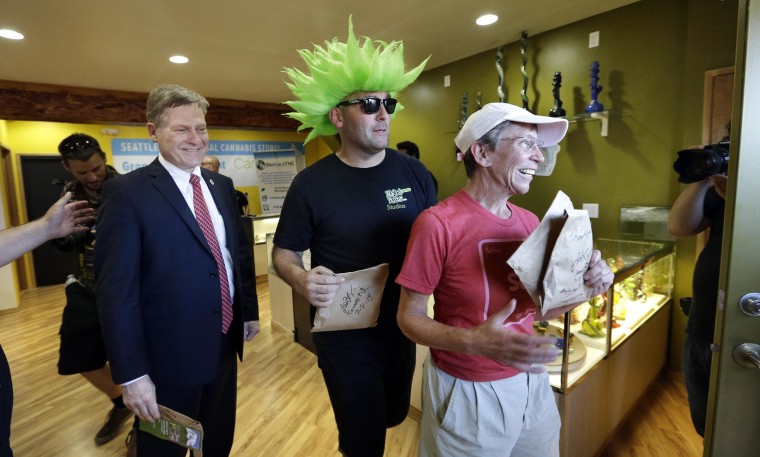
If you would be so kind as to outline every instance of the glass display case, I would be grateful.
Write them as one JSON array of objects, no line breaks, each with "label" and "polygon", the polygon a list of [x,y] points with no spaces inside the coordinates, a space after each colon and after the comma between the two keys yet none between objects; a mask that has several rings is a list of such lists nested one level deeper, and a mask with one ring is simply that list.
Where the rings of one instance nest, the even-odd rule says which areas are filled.
[{"label": "glass display case", "polygon": [[674,244],[665,243],[605,239],[597,239],[594,247],[600,251],[615,275],[613,285],[606,293],[580,305],[556,320],[536,322],[533,327],[536,333],[557,337],[558,357],[547,365],[551,383],[556,392],[564,393],[644,325],[670,301],[672,291],[674,268]]}]

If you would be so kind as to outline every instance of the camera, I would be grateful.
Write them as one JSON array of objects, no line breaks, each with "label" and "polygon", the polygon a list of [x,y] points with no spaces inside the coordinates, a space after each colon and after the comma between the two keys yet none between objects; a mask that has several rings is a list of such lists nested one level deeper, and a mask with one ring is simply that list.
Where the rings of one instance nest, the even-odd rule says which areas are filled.
[{"label": "camera", "polygon": [[674,169],[679,175],[678,181],[685,184],[697,182],[717,174],[726,174],[728,170],[729,152],[730,141],[726,140],[712,145],[707,145],[702,149],[687,149],[678,151],[678,158],[673,165]]}]

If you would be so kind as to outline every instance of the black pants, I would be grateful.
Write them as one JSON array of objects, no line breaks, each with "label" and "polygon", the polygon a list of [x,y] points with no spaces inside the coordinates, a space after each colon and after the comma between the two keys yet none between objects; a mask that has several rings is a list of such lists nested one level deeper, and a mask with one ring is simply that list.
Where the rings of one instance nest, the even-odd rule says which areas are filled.
[{"label": "black pants", "polygon": [[376,327],[370,329],[314,333],[313,338],[317,349],[318,361],[328,390],[339,433],[339,449],[346,457],[383,457],[386,429],[400,424],[408,414],[416,351],[415,345],[396,329],[389,333]]},{"label": "black pants", "polygon": [[9,365],[1,345],[0,348],[0,457],[12,457],[13,453],[10,444],[10,433],[13,402],[13,395],[12,380]]},{"label": "black pants", "polygon": [[703,342],[701,343],[691,338],[687,335],[682,356],[682,371],[687,392],[691,416],[694,426],[699,435],[704,437],[706,421],[712,353],[710,350],[709,343]]},{"label": "black pants", "polygon": [[62,314],[62,323],[59,331],[60,341],[58,372],[62,375],[72,375],[97,370],[105,366],[107,360],[107,356],[97,311],[95,292],[79,283],[75,282],[66,286],[65,290],[67,301]]},{"label": "black pants", "polygon": [[[232,445],[234,434],[236,411],[237,367],[236,353],[229,336],[224,336],[217,373],[212,383],[202,386],[186,388],[169,388],[156,385],[156,395],[158,403],[201,422],[204,431],[203,444],[203,455],[207,457],[224,457],[229,455]],[[137,456],[142,457],[184,457],[187,449],[169,441],[163,440],[144,432],[137,432]]]}]

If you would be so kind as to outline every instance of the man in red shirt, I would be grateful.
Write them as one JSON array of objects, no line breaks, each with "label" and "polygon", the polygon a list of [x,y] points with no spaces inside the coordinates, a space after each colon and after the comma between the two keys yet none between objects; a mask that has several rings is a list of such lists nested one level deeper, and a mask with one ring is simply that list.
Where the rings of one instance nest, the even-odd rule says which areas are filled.
[{"label": "man in red shirt", "polygon": [[[463,155],[468,182],[462,190],[422,213],[413,226],[403,267],[395,282],[402,286],[398,316],[399,327],[411,340],[431,347],[431,355],[425,363],[419,456],[446,456],[457,457],[490,455],[548,457],[559,456],[560,419],[546,372],[541,364],[556,358],[553,338],[532,335],[533,319],[549,319],[565,313],[576,304],[558,308],[546,315],[540,314],[514,272],[505,262],[540,223],[534,214],[509,202],[510,197],[527,193],[538,165],[544,160],[540,147],[557,144],[566,134],[567,120],[533,115],[524,109],[504,103],[492,103],[470,116],[454,141]],[[596,296],[612,284],[613,275],[598,251],[594,251],[584,280]],[[431,294],[435,297],[434,318],[428,317],[428,301]]]}]

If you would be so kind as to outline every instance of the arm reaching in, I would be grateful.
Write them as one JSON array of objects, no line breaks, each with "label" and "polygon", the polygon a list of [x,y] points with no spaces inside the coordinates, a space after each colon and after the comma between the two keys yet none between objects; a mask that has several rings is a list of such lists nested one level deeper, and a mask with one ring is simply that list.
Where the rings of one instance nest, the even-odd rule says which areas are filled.
[{"label": "arm reaching in", "polygon": [[330,305],[345,279],[334,274],[330,269],[320,266],[305,271],[302,259],[302,253],[280,248],[275,246],[272,255],[274,267],[280,277],[298,293],[305,297],[311,304],[317,307],[326,307]]},{"label": "arm reaching in", "polygon": [[0,232],[0,266],[9,263],[26,252],[35,248],[48,240],[62,237],[74,232],[80,232],[90,230],[84,224],[93,220],[92,209],[88,208],[86,201],[78,201],[70,203],[71,193],[67,192],[39,219],[20,226],[11,228]]},{"label": "arm reaching in", "polygon": [[504,322],[512,313],[516,306],[516,300],[512,300],[504,309],[490,316],[485,322],[474,328],[459,328],[446,325],[434,320],[427,315],[427,304],[429,296],[418,293],[402,287],[398,315],[398,323],[405,335],[417,343],[438,349],[487,357],[503,365],[508,365],[523,371],[536,373],[545,371],[541,364],[554,360],[557,352],[552,346],[555,340],[550,337],[523,334],[515,332],[504,326]]}]

